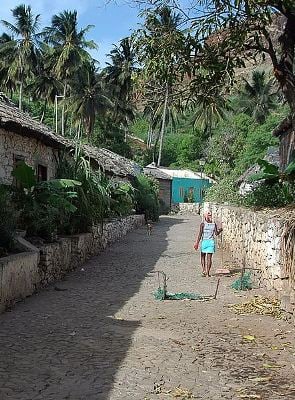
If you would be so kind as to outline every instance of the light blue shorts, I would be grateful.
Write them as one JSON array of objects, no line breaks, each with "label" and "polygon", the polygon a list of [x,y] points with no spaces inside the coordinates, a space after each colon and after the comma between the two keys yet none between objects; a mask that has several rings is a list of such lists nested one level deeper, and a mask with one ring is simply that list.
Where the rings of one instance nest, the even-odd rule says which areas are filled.
[{"label": "light blue shorts", "polygon": [[201,243],[201,252],[204,253],[215,253],[215,243],[214,239],[203,239]]}]

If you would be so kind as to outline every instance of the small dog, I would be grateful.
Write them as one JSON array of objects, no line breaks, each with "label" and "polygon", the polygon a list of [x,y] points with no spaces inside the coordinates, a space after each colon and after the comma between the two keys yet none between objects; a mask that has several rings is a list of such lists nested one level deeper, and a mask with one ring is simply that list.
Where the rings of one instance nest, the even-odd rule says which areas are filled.
[{"label": "small dog", "polygon": [[153,226],[152,221],[147,221],[147,235],[150,236],[151,236],[152,232],[152,230]]}]

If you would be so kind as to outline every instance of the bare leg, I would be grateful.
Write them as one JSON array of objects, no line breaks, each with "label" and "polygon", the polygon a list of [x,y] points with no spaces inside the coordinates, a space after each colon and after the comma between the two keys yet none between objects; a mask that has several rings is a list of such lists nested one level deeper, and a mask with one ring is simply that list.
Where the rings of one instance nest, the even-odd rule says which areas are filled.
[{"label": "bare leg", "polygon": [[210,276],[210,272],[212,265],[212,255],[213,254],[209,253],[207,255],[207,269],[206,271],[209,278]]},{"label": "bare leg", "polygon": [[206,274],[206,254],[201,252],[201,259],[202,273],[205,274]]}]

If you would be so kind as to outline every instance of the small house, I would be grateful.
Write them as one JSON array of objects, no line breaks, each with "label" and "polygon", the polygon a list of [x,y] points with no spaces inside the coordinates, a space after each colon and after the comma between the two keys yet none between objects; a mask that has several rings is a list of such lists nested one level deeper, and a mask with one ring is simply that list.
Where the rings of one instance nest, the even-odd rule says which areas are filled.
[{"label": "small house", "polygon": [[[11,184],[13,180],[12,176],[12,172],[16,164],[20,161],[24,161],[35,169],[38,179],[43,181],[54,178],[56,175],[60,155],[65,152],[69,153],[75,149],[75,143],[71,140],[60,135],[54,133],[46,126],[33,119],[30,115],[18,109],[5,95],[0,93],[0,183],[5,184]],[[88,145],[82,145],[81,148],[84,154],[89,157],[94,168],[103,170],[107,176],[119,178],[121,180],[131,180],[140,173],[141,167],[132,161],[106,149],[96,147]]]},{"label": "small house", "polygon": [[198,203],[202,203],[204,195],[205,190],[211,186],[214,180],[207,176],[203,173],[197,173],[190,170],[182,169],[174,169],[159,167],[159,170],[172,178],[172,204],[175,204],[187,202]]},{"label": "small house", "polygon": [[28,115],[20,110],[4,95],[0,93],[0,183],[11,184],[13,179],[11,174],[16,164],[20,161],[24,161],[35,168],[39,180],[45,180],[53,178],[56,172],[58,157],[61,150],[69,146],[70,142],[66,139],[53,133],[45,126],[36,121]]}]

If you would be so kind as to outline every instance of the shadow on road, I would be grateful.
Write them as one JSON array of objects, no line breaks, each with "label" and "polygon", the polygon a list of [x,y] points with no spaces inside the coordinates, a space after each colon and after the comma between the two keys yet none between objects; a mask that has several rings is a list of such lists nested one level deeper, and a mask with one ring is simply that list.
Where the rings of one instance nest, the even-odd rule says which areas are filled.
[{"label": "shadow on road", "polygon": [[[155,264],[167,247],[167,233],[172,226],[183,223],[184,219],[169,217],[163,217],[155,227],[152,236],[148,236],[144,228],[131,233],[125,238],[85,264],[84,271],[78,270],[68,275],[65,280],[52,286],[15,307],[12,311],[0,316],[0,400],[58,400],[62,399],[79,400],[109,400],[116,375],[132,342],[132,336],[141,323],[133,317],[131,308],[129,321],[120,319],[119,311],[130,298],[136,295],[143,280],[154,268]],[[141,306],[139,297],[136,312],[137,316]],[[128,375],[123,385],[128,388]]]}]

